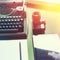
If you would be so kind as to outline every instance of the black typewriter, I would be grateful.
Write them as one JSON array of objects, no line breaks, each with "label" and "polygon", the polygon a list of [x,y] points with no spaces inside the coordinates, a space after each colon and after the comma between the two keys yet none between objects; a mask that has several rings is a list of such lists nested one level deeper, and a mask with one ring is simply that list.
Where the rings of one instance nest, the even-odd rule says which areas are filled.
[{"label": "black typewriter", "polygon": [[13,39],[23,39],[27,38],[27,25],[26,27],[27,23],[26,16],[26,12],[24,10],[23,6],[23,2],[11,2],[5,3],[7,2],[3,3],[4,2],[0,3],[0,40]]}]

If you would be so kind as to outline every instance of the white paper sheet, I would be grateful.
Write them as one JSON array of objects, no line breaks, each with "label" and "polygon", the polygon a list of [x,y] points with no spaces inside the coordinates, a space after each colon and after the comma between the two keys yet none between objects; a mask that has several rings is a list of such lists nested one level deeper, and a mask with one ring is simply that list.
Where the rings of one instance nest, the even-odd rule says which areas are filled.
[{"label": "white paper sheet", "polygon": [[0,60],[20,60],[19,51],[19,45],[17,41],[0,41]]},{"label": "white paper sheet", "polygon": [[39,35],[33,36],[34,46],[34,47],[47,50],[59,52],[60,54],[60,40],[58,35],[56,34],[41,34],[43,35]]},{"label": "white paper sheet", "polygon": [[[27,41],[25,40],[6,40],[2,41],[1,39],[0,44],[0,60],[28,60],[28,56],[27,45]],[[19,42],[21,45],[22,46],[19,46]],[[21,57],[20,55],[21,52]],[[20,52],[20,50],[21,50],[21,51]]]}]

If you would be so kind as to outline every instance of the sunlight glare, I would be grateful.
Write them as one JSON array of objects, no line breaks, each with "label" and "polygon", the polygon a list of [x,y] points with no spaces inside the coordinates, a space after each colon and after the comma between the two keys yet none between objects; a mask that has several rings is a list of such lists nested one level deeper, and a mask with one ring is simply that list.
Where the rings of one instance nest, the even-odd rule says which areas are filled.
[{"label": "sunlight glare", "polygon": [[48,2],[55,3],[60,3],[60,0],[37,0],[40,1]]}]

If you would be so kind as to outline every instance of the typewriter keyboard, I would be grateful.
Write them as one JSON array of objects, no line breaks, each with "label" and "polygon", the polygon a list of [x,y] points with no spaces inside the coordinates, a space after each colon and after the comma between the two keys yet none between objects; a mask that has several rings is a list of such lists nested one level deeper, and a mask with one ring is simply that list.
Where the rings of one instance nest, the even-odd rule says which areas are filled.
[{"label": "typewriter keyboard", "polygon": [[24,30],[24,18],[20,16],[7,16],[3,17],[0,17],[0,33],[10,33],[23,32]]}]

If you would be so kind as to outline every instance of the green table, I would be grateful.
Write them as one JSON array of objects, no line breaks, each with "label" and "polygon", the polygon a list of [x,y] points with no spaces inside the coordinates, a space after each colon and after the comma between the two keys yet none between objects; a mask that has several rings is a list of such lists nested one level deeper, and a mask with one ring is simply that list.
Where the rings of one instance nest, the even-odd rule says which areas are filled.
[{"label": "green table", "polygon": [[34,48],[33,43],[33,39],[32,34],[33,36],[32,31],[32,25],[31,21],[29,21],[28,32],[27,44],[28,48],[28,60],[34,60]]}]

